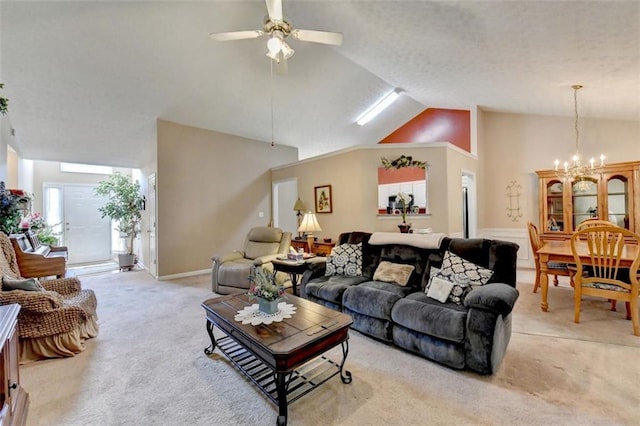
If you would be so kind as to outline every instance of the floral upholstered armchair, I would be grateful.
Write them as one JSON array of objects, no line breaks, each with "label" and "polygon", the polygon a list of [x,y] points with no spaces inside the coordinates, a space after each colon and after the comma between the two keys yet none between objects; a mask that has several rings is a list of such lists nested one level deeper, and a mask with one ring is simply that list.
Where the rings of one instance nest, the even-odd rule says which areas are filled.
[{"label": "floral upholstered armchair", "polygon": [[18,318],[17,330],[19,339],[20,362],[24,363],[41,359],[72,356],[84,350],[84,343],[88,339],[96,336],[98,332],[96,308],[98,304],[93,290],[81,289],[80,280],[74,277],[38,281],[34,278],[25,279],[20,275],[13,247],[9,239],[4,233],[0,232],[0,278],[2,285],[0,292],[0,304],[19,304],[21,308]]}]

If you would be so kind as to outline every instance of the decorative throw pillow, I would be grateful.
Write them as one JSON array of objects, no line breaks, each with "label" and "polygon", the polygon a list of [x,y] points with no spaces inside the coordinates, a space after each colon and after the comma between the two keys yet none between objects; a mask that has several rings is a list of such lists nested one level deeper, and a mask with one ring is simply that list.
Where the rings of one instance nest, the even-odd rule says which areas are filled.
[{"label": "decorative throw pillow", "polygon": [[426,293],[428,297],[432,298],[441,302],[442,303],[446,302],[453,288],[454,284],[451,282],[435,276],[432,280]]},{"label": "decorative throw pillow", "polygon": [[327,258],[325,275],[329,276],[334,275],[357,276],[362,276],[362,243],[354,244],[345,243],[333,248],[330,256]]},{"label": "decorative throw pillow", "polygon": [[429,290],[429,286],[431,285],[431,280],[440,272],[440,268],[436,268],[432,266],[430,267],[429,268],[429,273],[424,275],[426,275],[427,284],[424,287],[424,291],[426,294]]},{"label": "decorative throw pillow", "polygon": [[433,278],[438,277],[454,284],[449,295],[448,300],[461,305],[467,293],[471,290],[473,286],[480,286],[486,284],[493,274],[493,271],[482,267],[466,260],[446,250],[443,259],[441,268],[436,274],[432,268],[429,282],[424,290],[428,293],[433,281]]},{"label": "decorative throw pillow", "polygon": [[405,264],[399,264],[386,261],[381,261],[376,270],[373,277],[373,280],[387,282],[397,284],[401,286],[406,286],[415,268],[413,265]]},{"label": "decorative throw pillow", "polygon": [[11,277],[5,274],[2,278],[2,286],[3,290],[11,291],[12,290],[39,291],[43,291],[44,289],[39,282],[37,278],[16,279]]},{"label": "decorative throw pillow", "polygon": [[474,286],[481,286],[487,283],[493,274],[493,271],[473,263],[462,258],[453,253],[446,251],[444,255],[441,267],[440,274],[446,277],[450,277],[461,276],[463,281],[468,281],[469,285]]}]

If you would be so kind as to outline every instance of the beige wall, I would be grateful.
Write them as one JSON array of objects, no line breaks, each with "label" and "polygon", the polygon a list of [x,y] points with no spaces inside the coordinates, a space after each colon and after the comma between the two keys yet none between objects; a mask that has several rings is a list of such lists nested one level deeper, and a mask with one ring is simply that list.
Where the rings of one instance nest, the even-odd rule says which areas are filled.
[{"label": "beige wall", "polygon": [[421,144],[393,144],[393,148],[377,146],[367,146],[318,157],[272,170],[272,180],[276,181],[291,178],[297,178],[298,186],[298,195],[307,206],[314,206],[314,186],[332,185],[333,213],[316,215],[323,231],[315,234],[320,237],[336,238],[340,233],[354,230],[398,232],[399,217],[377,215],[377,171],[383,157],[390,159],[396,158],[403,154],[412,156],[416,160],[429,162],[428,175],[429,204],[431,216],[413,217],[409,220],[415,228],[431,228],[437,232],[458,232],[461,228],[461,223],[453,223],[460,217],[461,203],[461,168],[476,171],[478,162],[467,154],[441,144],[426,146]]},{"label": "beige wall", "polygon": [[[482,150],[479,155],[482,163],[483,185],[483,192],[481,200],[486,215],[480,223],[483,228],[525,228],[527,221],[538,222],[538,192],[536,170],[552,169],[554,159],[568,160],[575,151],[574,118],[488,112],[483,112]],[[634,121],[580,119],[580,150],[582,154],[597,157],[602,152],[607,156],[606,163],[640,160],[640,122]],[[507,205],[506,188],[512,180],[522,185],[522,195],[519,202],[524,216],[516,222],[507,217]]]},{"label": "beige wall", "polygon": [[[158,275],[162,277],[210,268],[212,255],[241,248],[249,228],[269,224],[271,220],[271,183],[270,168],[297,160],[297,148],[277,145],[273,148],[269,144],[213,131],[185,126],[170,122],[159,120],[157,128],[157,175]],[[257,217],[263,211],[264,217]]]}]

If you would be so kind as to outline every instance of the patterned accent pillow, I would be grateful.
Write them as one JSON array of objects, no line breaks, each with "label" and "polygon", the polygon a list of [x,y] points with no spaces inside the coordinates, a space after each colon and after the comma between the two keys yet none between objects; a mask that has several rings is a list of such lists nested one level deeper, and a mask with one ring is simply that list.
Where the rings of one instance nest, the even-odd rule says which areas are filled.
[{"label": "patterned accent pillow", "polygon": [[362,243],[354,244],[345,243],[335,247],[332,249],[331,256],[327,257],[325,276],[335,275],[356,276],[362,276]]},{"label": "patterned accent pillow", "polygon": [[446,250],[444,255],[440,271],[431,275],[429,282],[424,292],[428,292],[434,276],[444,279],[453,283],[453,287],[447,300],[461,305],[467,293],[475,286],[481,286],[487,283],[493,274],[493,271],[482,267],[466,260]]},{"label": "patterned accent pillow", "polygon": [[402,286],[406,286],[415,268],[415,265],[403,264],[399,264],[386,261],[381,261],[378,266],[372,280],[393,283]]}]

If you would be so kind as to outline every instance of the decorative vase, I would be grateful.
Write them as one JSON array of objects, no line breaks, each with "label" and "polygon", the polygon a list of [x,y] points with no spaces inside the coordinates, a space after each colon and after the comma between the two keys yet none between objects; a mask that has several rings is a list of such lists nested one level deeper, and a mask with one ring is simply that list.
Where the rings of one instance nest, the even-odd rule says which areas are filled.
[{"label": "decorative vase", "polygon": [[279,299],[277,299],[270,301],[259,297],[258,299],[259,311],[264,313],[267,314],[274,314],[278,312],[278,307]]},{"label": "decorative vase", "polygon": [[403,223],[398,225],[398,229],[399,228],[401,233],[408,233],[410,232],[411,224],[406,224],[404,221]]}]

